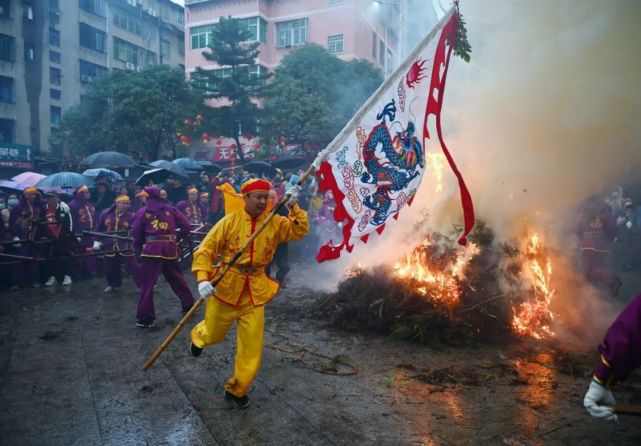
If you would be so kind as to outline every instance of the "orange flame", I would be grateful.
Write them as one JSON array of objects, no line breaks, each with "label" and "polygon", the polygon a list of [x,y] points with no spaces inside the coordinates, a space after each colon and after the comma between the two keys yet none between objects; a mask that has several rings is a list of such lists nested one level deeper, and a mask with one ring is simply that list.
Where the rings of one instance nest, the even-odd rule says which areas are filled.
[{"label": "orange flame", "polygon": [[397,262],[394,268],[394,272],[397,277],[410,280],[415,284],[417,292],[436,305],[449,309],[456,307],[460,302],[461,291],[459,283],[464,276],[465,270],[470,261],[481,251],[474,243],[469,243],[465,248],[458,251],[454,260],[440,269],[428,259],[427,249],[432,243],[431,238],[425,238],[422,243],[411,252],[406,255],[404,262]]},{"label": "orange flame", "polygon": [[533,296],[532,300],[519,304],[516,308],[512,305],[513,315],[511,326],[517,335],[524,336],[531,336],[538,340],[555,335],[550,326],[554,318],[550,309],[550,305],[555,294],[555,289],[551,286],[552,272],[552,262],[548,256],[545,261],[545,269],[541,266],[544,256],[539,235],[534,231],[529,238],[526,250],[527,262],[527,267],[525,276],[530,283]]}]

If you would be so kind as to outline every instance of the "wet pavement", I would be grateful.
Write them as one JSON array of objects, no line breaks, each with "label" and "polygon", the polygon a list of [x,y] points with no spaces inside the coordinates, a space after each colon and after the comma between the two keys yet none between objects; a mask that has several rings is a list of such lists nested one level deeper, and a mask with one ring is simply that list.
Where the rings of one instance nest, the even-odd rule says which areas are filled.
[{"label": "wet pavement", "polygon": [[[621,417],[619,424],[592,420],[580,405],[589,380],[590,355],[572,361],[570,370],[546,344],[426,348],[369,334],[336,331],[307,316],[302,308],[318,296],[294,283],[267,308],[266,345],[261,372],[249,394],[253,405],[245,412],[229,407],[222,397],[222,387],[232,368],[236,334],[232,331],[222,344],[206,349],[200,358],[192,358],[188,353],[190,323],[151,369],[143,373],[142,364],[181,318],[180,304],[162,278],[156,290],[157,329],[139,329],[133,324],[138,295],[129,278],[117,294],[104,294],[101,278],[65,287],[0,292],[0,445],[377,445],[538,445],[634,445],[641,444],[641,418]],[[615,389],[618,401],[641,404],[641,380],[638,375],[628,384]],[[358,374],[339,377],[330,373],[350,371],[342,362],[358,365]]]}]

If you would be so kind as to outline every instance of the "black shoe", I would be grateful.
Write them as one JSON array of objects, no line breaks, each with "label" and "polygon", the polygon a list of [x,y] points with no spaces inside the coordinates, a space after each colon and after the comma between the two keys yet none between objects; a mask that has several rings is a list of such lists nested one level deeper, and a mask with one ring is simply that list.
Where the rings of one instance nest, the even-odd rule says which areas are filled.
[{"label": "black shoe", "polygon": [[250,405],[250,400],[247,395],[241,396],[243,397],[238,397],[234,395],[229,392],[225,391],[224,393],[224,397],[226,401],[229,401],[234,403],[241,409],[245,409],[249,407]]},{"label": "black shoe", "polygon": [[155,326],[153,322],[154,321],[148,322],[144,322],[137,320],[136,322],[136,326],[143,328],[154,328]]},{"label": "black shoe", "polygon": [[192,343],[190,347],[190,352],[193,357],[199,357],[201,354],[203,349],[196,346]]}]

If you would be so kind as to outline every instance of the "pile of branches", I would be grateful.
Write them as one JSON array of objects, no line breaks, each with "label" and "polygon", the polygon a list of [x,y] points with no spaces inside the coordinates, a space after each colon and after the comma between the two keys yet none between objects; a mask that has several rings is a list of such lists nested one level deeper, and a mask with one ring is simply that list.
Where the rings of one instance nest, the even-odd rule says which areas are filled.
[{"label": "pile of branches", "polygon": [[[416,282],[410,279],[397,277],[390,266],[382,266],[369,270],[358,270],[340,284],[337,291],[327,295],[317,302],[313,310],[315,314],[329,320],[330,324],[338,328],[359,331],[369,331],[399,339],[408,339],[424,344],[468,345],[500,339],[509,334],[510,308],[506,299],[502,298],[497,284],[498,264],[501,252],[492,248],[493,234],[484,224],[478,223],[475,233],[469,238],[481,247],[481,252],[469,263],[465,277],[459,283],[461,294],[459,304],[450,308],[436,303],[429,295],[439,292],[428,284],[424,294],[419,293]],[[432,264],[437,266],[449,260],[455,251],[454,242],[438,234],[431,234],[432,239],[437,242],[425,247],[420,247]]]}]

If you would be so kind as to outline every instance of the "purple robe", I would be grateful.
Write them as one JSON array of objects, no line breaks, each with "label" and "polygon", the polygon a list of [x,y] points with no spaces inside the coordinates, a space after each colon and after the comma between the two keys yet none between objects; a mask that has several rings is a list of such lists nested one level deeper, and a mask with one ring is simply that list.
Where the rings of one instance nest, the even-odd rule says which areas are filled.
[{"label": "purple robe", "polygon": [[[121,263],[124,263],[127,270],[130,274],[137,286],[140,287],[140,277],[141,275],[140,266],[136,259],[134,251],[131,242],[105,237],[101,238],[104,251],[118,251],[117,253],[105,254],[105,277],[108,285],[114,288],[118,288],[122,285]],[[130,230],[133,224],[134,214],[128,210],[121,214],[117,214],[115,203],[110,208],[103,211],[100,216],[96,228],[96,232],[112,232]],[[126,234],[115,234],[121,236],[126,236]]]},{"label": "purple robe", "polygon": [[[160,258],[174,260],[178,257],[177,241],[188,236],[191,229],[191,225],[185,216],[162,200],[153,199],[150,197],[147,204],[136,212],[133,227],[134,246],[142,249],[141,257]],[[149,203],[151,198],[153,205]],[[176,234],[179,228],[180,233]]]},{"label": "purple robe", "polygon": [[188,200],[182,200],[176,205],[176,209],[182,212],[192,225],[199,225],[206,224],[207,220],[207,206],[198,200],[195,204]]},{"label": "purple robe", "polygon": [[[74,199],[69,203],[73,224],[73,230],[77,237],[80,237],[80,243],[82,247],[87,252],[91,251],[94,239],[89,236],[82,236],[83,231],[92,231],[95,225],[96,207],[81,193],[74,193]],[[83,264],[88,275],[92,277],[97,275],[97,265],[95,257],[90,256],[83,259],[79,259],[78,263]]]},{"label": "purple robe", "polygon": [[134,220],[132,233],[134,240],[134,247],[143,249],[140,257],[141,275],[140,285],[141,293],[137,311],[137,320],[145,324],[153,322],[155,315],[153,296],[153,288],[161,273],[162,273],[174,292],[180,300],[183,311],[187,311],[193,305],[194,301],[192,294],[176,261],[179,254],[177,243],[179,239],[187,237],[191,228],[189,222],[183,214],[159,198],[159,188],[152,187],[145,189],[149,194],[146,205],[137,211]]},{"label": "purple robe", "polygon": [[[116,205],[112,205],[109,209],[104,210],[99,217],[95,230],[97,232],[105,232],[130,231],[133,225],[134,217],[134,213],[128,210],[119,215],[116,212]],[[101,239],[103,251],[119,251],[119,254],[125,256],[134,256],[131,242],[105,237]],[[127,234],[115,234],[123,237]],[[106,256],[115,256],[115,254],[106,254]]]},{"label": "purple robe", "polygon": [[594,372],[593,378],[601,384],[610,387],[618,382],[626,380],[634,369],[641,364],[641,293],[635,297],[621,313],[607,331],[602,344],[599,346],[600,360]]},{"label": "purple robe", "polygon": [[[23,240],[35,240],[38,229],[38,222],[41,218],[43,211],[41,202],[37,199],[30,203],[22,196],[18,204],[11,211],[9,221],[9,230],[12,237],[17,237]],[[15,285],[23,286],[29,283],[34,283],[38,281],[38,264],[34,261],[26,261],[13,266],[13,279]],[[19,247],[14,248],[17,255],[29,257],[35,257],[36,252],[35,247],[32,243],[26,242],[22,242]]]}]

